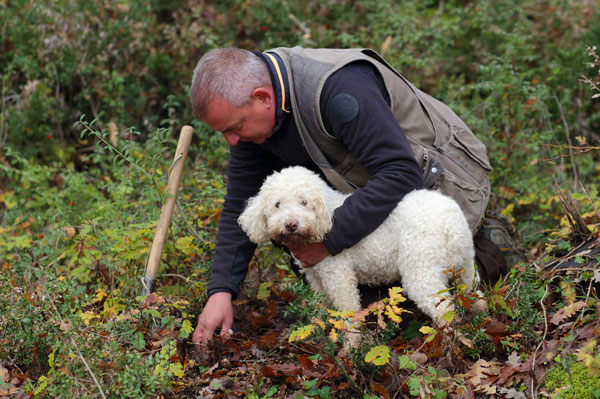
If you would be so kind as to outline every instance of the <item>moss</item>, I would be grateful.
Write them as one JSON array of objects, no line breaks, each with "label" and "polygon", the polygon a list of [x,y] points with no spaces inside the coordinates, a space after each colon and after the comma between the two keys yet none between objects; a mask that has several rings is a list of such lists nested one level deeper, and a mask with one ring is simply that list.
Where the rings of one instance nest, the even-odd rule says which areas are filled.
[{"label": "moss", "polygon": [[569,373],[562,365],[553,367],[547,375],[544,382],[544,386],[553,394],[553,398],[568,399],[596,399],[600,398],[600,372],[589,368],[582,362],[578,362],[571,365],[570,369],[572,380],[569,377]]}]

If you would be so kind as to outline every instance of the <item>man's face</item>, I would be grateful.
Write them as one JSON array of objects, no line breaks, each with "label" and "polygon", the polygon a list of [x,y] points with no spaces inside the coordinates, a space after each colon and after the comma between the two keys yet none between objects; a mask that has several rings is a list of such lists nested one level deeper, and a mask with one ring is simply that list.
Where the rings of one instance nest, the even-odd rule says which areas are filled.
[{"label": "man's face", "polygon": [[239,142],[251,142],[257,144],[261,144],[272,135],[272,131],[275,123],[275,117],[273,97],[273,92],[262,88],[254,90],[249,104],[240,108],[233,107],[224,100],[217,98],[210,102],[208,106],[207,111],[203,119],[211,128],[222,133],[227,142],[231,145],[235,145]]}]

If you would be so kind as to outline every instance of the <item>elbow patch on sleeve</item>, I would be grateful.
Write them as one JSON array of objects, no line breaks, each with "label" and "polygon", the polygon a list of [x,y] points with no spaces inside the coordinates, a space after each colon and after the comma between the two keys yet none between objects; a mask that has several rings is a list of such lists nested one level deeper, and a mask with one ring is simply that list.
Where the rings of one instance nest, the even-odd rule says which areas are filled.
[{"label": "elbow patch on sleeve", "polygon": [[328,116],[335,122],[340,123],[347,123],[353,120],[358,115],[359,105],[356,99],[352,95],[345,93],[339,93],[332,98],[328,105],[327,112]]}]

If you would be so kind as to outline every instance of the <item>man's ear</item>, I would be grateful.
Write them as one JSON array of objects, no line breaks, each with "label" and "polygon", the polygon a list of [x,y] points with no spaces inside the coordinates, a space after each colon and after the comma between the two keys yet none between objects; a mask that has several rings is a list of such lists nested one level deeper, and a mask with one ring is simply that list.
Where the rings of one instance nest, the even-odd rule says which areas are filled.
[{"label": "man's ear", "polygon": [[252,90],[251,98],[256,100],[263,104],[269,108],[275,103],[275,94],[272,88],[264,87],[259,87]]}]

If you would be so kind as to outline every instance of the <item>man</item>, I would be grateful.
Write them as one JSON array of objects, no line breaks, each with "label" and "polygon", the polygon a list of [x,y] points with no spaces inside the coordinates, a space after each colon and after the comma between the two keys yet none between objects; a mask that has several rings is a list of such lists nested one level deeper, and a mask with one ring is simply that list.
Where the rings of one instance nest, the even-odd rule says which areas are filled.
[{"label": "man", "polygon": [[274,171],[290,165],[302,165],[318,173],[338,189],[348,192],[356,190],[334,214],[333,227],[323,242],[287,247],[304,267],[311,267],[328,255],[333,256],[350,247],[377,228],[408,192],[422,188],[450,187],[444,180],[464,175],[470,181],[450,189],[465,212],[473,231],[480,222],[489,196],[489,165],[484,147],[449,108],[415,88],[371,50],[296,49],[281,48],[262,53],[230,48],[211,50],[201,58],[195,69],[191,87],[191,101],[194,114],[223,135],[230,146],[227,193],[220,221],[211,276],[207,289],[209,298],[200,316],[193,337],[194,342],[208,343],[218,327],[223,335],[233,326],[232,300],[237,296],[255,247],[236,222],[248,198],[256,194],[265,178]]}]

